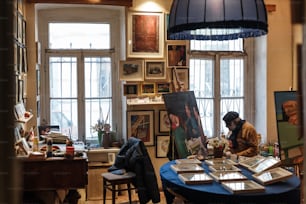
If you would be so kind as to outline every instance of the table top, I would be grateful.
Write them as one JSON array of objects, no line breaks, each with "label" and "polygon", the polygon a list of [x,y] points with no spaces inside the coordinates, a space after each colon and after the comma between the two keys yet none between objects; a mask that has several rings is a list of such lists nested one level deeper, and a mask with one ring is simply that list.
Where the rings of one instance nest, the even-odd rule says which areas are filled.
[{"label": "table top", "polygon": [[[207,184],[191,185],[186,185],[178,178],[178,174],[172,170],[170,166],[176,162],[174,161],[170,161],[161,166],[160,171],[161,180],[180,188],[186,190],[190,190],[194,193],[202,193],[204,192],[209,194],[226,195],[234,195],[224,188],[223,188],[221,184],[215,181],[212,183]],[[248,196],[256,194],[257,196],[262,195],[270,195],[274,194],[276,195],[288,192],[294,190],[300,186],[300,179],[294,175],[288,179],[284,181],[265,186],[265,192],[239,194],[239,196]],[[238,166],[242,171],[240,172],[245,175],[248,179],[253,180],[252,175],[253,173],[242,167]],[[207,165],[203,161],[202,165],[204,168],[206,173],[210,172]]]}]

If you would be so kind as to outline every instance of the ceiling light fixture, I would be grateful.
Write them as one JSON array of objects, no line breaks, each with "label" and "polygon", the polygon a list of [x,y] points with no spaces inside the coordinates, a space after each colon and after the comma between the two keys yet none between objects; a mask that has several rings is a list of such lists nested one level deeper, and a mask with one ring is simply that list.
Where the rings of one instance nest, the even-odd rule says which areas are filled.
[{"label": "ceiling light fixture", "polygon": [[255,37],[267,34],[268,30],[266,7],[263,0],[173,0],[170,12],[169,19],[168,34],[170,39],[175,40],[231,40],[241,38]]}]

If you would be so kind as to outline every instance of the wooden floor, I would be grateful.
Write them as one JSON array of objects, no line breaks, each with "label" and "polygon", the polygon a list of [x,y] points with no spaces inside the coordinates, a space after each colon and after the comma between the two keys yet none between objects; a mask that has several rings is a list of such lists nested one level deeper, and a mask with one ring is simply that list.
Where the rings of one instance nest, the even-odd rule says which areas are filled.
[{"label": "wooden floor", "polygon": [[[78,204],[99,204],[103,203],[103,200],[88,200],[86,201],[85,195],[85,191],[81,190],[79,190],[80,195],[81,193],[81,198],[79,199]],[[127,204],[129,203],[128,196],[126,195],[121,195],[116,198],[116,204]],[[136,193],[133,193],[132,196],[132,203],[135,204],[139,204],[138,197]],[[165,199],[164,194],[162,191],[160,194],[161,199],[160,204],[166,204],[166,200]],[[110,204],[112,203],[110,198],[109,197],[106,201],[106,204]],[[152,202],[147,203],[150,204],[152,204]]]}]

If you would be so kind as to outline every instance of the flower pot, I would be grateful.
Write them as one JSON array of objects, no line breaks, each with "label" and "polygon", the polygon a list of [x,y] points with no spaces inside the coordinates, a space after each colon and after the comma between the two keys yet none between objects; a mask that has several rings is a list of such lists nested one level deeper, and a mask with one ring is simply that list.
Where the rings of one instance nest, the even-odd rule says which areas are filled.
[{"label": "flower pot", "polygon": [[214,158],[222,158],[223,156],[223,148],[214,148]]}]

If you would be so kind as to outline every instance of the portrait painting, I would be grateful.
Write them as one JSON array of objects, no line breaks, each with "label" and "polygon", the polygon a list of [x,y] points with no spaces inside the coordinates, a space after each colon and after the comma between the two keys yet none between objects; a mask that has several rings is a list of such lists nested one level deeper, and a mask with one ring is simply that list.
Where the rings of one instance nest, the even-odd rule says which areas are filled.
[{"label": "portrait painting", "polygon": [[278,137],[279,146],[281,151],[285,154],[284,157],[288,157],[288,151],[293,148],[303,146],[303,135],[301,132],[301,119],[300,102],[297,91],[276,91],[274,93],[275,101],[276,117]]},{"label": "portrait painting", "polygon": [[207,154],[206,144],[207,140],[202,127],[201,120],[198,109],[194,93],[193,91],[187,91],[183,92],[177,92],[165,94],[163,95],[166,109],[169,119],[170,123],[171,139],[170,143],[174,142],[174,146],[175,150],[170,152],[175,152],[175,155],[167,155],[176,158],[185,158],[191,155],[196,155],[200,159],[206,158]]}]

